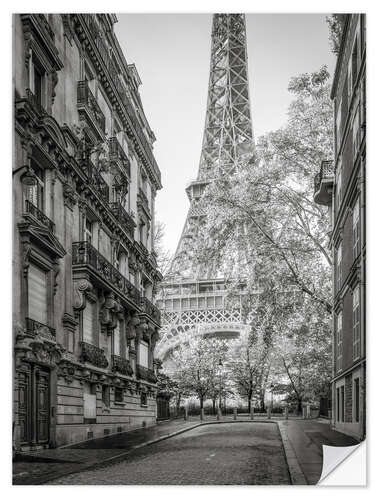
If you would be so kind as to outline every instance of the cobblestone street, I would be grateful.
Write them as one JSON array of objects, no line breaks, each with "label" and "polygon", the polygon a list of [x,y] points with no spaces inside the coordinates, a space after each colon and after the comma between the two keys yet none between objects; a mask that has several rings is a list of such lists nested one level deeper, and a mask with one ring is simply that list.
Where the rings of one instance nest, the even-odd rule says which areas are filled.
[{"label": "cobblestone street", "polygon": [[130,454],[120,463],[111,466],[70,475],[48,484],[157,484],[161,485],[174,484],[198,485],[207,484],[225,485],[244,484],[291,484],[277,425],[272,423],[229,423],[223,424],[202,426],[177,436],[135,451]]}]

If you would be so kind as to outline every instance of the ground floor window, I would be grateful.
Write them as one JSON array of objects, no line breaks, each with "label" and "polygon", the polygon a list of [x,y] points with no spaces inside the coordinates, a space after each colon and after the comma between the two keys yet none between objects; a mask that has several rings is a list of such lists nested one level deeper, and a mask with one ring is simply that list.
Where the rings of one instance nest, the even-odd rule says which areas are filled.
[{"label": "ground floor window", "polygon": [[84,419],[85,423],[96,423],[96,385],[89,383],[85,383],[84,388],[83,400],[84,406]]},{"label": "ground floor window", "polygon": [[103,406],[107,407],[108,409],[110,406],[110,387],[106,385],[103,385],[102,388],[102,400]]},{"label": "ground floor window", "polygon": [[353,414],[354,422],[359,422],[359,407],[360,403],[359,390],[359,378],[355,378],[354,381],[353,387],[354,391],[353,397],[354,409]]},{"label": "ground floor window", "polygon": [[123,401],[123,389],[121,388],[115,388],[115,402],[120,403],[124,402]]},{"label": "ground floor window", "polygon": [[336,420],[339,422],[344,422],[345,402],[345,395],[344,390],[345,392],[345,387],[346,386],[342,385],[341,386],[336,388]]},{"label": "ground floor window", "polygon": [[143,406],[147,406],[147,394],[143,392],[141,394],[141,405]]}]

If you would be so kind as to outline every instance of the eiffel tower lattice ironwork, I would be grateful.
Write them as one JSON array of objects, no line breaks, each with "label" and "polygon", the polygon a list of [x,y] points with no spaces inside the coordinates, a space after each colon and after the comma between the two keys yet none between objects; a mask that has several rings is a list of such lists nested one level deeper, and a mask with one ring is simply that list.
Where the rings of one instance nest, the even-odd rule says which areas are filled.
[{"label": "eiffel tower lattice ironwork", "polygon": [[218,276],[218,270],[214,270],[206,265],[199,265],[195,257],[195,243],[199,231],[204,223],[205,209],[201,202],[201,196],[208,183],[215,177],[228,174],[235,168],[238,161],[250,151],[253,138],[248,81],[245,14],[214,14],[212,25],[211,56],[207,107],[201,155],[197,179],[189,184],[186,190],[190,201],[190,207],[168,277],[162,284],[159,291],[158,304],[162,312],[162,330],[161,340],[157,348],[157,353],[162,359],[177,344],[182,333],[187,332],[191,335],[219,335],[228,337],[238,335],[242,324],[241,301],[240,296],[229,304],[224,277]]}]

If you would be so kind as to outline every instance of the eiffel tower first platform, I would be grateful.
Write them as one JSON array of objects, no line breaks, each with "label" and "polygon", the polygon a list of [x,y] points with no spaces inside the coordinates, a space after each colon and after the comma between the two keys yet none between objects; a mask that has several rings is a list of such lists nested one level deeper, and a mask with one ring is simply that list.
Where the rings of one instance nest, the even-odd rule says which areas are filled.
[{"label": "eiffel tower first platform", "polygon": [[219,175],[224,176],[235,169],[238,161],[245,155],[249,153],[253,139],[248,83],[248,76],[245,14],[213,14],[209,84],[207,107],[201,155],[197,179],[189,184],[186,191],[191,204],[178,246],[168,275],[161,285],[158,294],[158,306],[162,312],[162,324],[161,337],[155,353],[161,360],[166,361],[168,354],[188,336],[202,335],[229,338],[237,337],[244,325],[240,289],[237,296],[228,300],[228,284],[220,272],[207,265],[203,266],[198,263],[195,253],[198,232],[204,223],[205,210],[201,203],[203,191],[213,178]]}]

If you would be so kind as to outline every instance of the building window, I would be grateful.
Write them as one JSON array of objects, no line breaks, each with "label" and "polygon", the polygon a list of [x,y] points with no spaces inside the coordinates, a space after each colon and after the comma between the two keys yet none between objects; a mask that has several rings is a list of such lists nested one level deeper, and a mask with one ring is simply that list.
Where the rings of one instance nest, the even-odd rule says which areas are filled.
[{"label": "building window", "polygon": [[83,341],[91,344],[95,344],[95,313],[96,307],[94,303],[86,299],[86,306],[83,310],[82,315],[82,331],[83,329],[82,337]]},{"label": "building window", "polygon": [[139,364],[144,367],[148,368],[148,355],[149,347],[147,343],[143,341],[140,341],[139,346]]},{"label": "building window", "polygon": [[114,399],[116,403],[122,403],[123,401],[123,395],[124,393],[122,388],[118,388],[116,387],[114,391]]},{"label": "building window", "polygon": [[42,269],[30,263],[28,271],[28,316],[32,319],[45,325],[47,324],[48,320],[47,295],[48,291],[48,286],[47,273]]},{"label": "building window", "polygon": [[340,147],[341,135],[341,100],[340,102],[336,108],[336,128],[335,126],[336,132],[336,155],[338,152]]},{"label": "building window", "polygon": [[353,418],[354,422],[359,422],[359,406],[360,402],[359,397],[359,378],[355,378],[354,380],[353,389],[354,389],[353,402],[354,407],[353,410]]},{"label": "building window", "polygon": [[337,292],[340,288],[342,283],[342,243],[340,243],[337,248],[336,253],[336,276]]},{"label": "building window", "polygon": [[141,406],[147,406],[147,394],[144,392],[142,392],[140,398],[140,402]]},{"label": "building window", "polygon": [[31,91],[33,92],[36,102],[40,107],[44,107],[45,103],[45,93],[46,85],[45,70],[33,54],[31,69],[32,73],[30,83],[31,87]]},{"label": "building window", "polygon": [[84,385],[83,396],[84,418],[85,423],[96,423],[96,384],[89,383],[85,382]]},{"label": "building window", "polygon": [[91,244],[92,244],[93,228],[93,224],[86,216],[85,220],[84,233],[84,241],[86,241]]},{"label": "building window", "polygon": [[120,322],[118,322],[116,326],[113,330],[113,354],[119,356],[121,351],[120,348]]},{"label": "building window", "polygon": [[357,79],[358,73],[358,48],[357,39],[356,37],[355,41],[352,54],[351,61],[352,84],[351,85],[353,90]]},{"label": "building window", "polygon": [[360,213],[359,198],[357,198],[353,211],[353,260],[356,260],[360,253]]},{"label": "building window", "polygon": [[342,318],[342,312],[340,312],[337,316],[337,329],[336,333],[337,343],[337,371],[343,370],[342,369]]},{"label": "building window", "polygon": [[357,107],[353,121],[352,135],[353,139],[353,161],[357,160],[356,159],[356,156],[359,150],[361,142],[361,132],[360,125],[359,110],[359,106],[357,106]]},{"label": "building window", "polygon": [[353,360],[359,359],[360,355],[360,305],[359,292],[360,294],[359,285],[354,289],[353,296]]},{"label": "building window", "polygon": [[36,207],[43,212],[44,206],[44,190],[45,186],[44,177],[44,170],[40,169],[36,163],[32,161],[31,166],[35,174],[36,178],[36,185],[24,185],[24,199]]},{"label": "building window", "polygon": [[341,410],[340,415],[341,419],[340,419],[343,423],[345,420],[344,416],[345,408],[345,389],[343,384],[340,388],[340,404]]},{"label": "building window", "polygon": [[340,421],[340,390],[338,387],[336,390],[336,420],[339,421]]},{"label": "building window", "polygon": [[109,408],[110,406],[110,386],[106,385],[103,385],[102,388],[102,403],[103,407]]},{"label": "building window", "polygon": [[338,211],[342,200],[342,178],[341,161],[338,165],[336,177],[336,193],[337,205],[337,209]]}]

